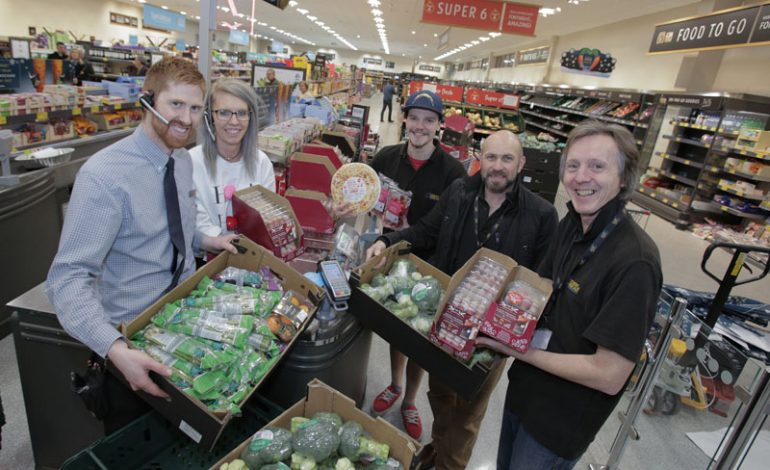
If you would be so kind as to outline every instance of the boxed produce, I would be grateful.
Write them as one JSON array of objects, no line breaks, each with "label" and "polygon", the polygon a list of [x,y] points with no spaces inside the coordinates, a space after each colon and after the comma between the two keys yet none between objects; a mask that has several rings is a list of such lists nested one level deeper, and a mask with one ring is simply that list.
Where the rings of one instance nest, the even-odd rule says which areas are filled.
[{"label": "boxed produce", "polygon": [[508,277],[509,281],[498,302],[490,306],[482,323],[480,332],[510,346],[520,352],[526,352],[529,347],[532,336],[552,290],[552,281],[540,277],[533,272],[521,266],[515,266]]},{"label": "boxed produce", "polygon": [[300,223],[287,199],[268,190],[258,185],[235,192],[232,199],[233,210],[237,225],[237,230],[256,242],[272,251],[275,255],[286,261],[290,260],[301,254],[303,250],[303,233]]},{"label": "boxed produce", "polygon": [[[155,381],[170,397],[169,401],[138,392],[140,396],[195,442],[206,448],[212,447],[225,427],[286,354],[312,318],[324,294],[322,290],[251,240],[242,237],[238,243],[239,254],[222,253],[169,293],[162,297],[131,322],[121,328],[131,347],[143,349],[148,355],[172,368],[172,375],[167,379],[154,376]],[[116,376],[122,377],[119,371],[111,367]]]},{"label": "boxed produce", "polygon": [[[355,269],[350,276],[352,291],[349,312],[356,316],[363,325],[375,332],[431,374],[437,377],[466,399],[472,398],[484,383],[488,373],[496,364],[485,360],[476,360],[469,363],[462,361],[451,352],[433,344],[427,335],[433,324],[435,313],[446,303],[440,299],[435,305],[438,286],[445,293],[452,292],[453,283],[447,275],[409,252],[409,243],[401,242],[390,247],[382,253]],[[485,354],[475,359],[490,358]]]},{"label": "boxed produce", "polygon": [[552,291],[551,281],[540,277],[535,273],[517,264],[513,259],[492,250],[480,248],[452,278],[447,288],[448,295],[444,300],[430,336],[433,342],[463,360],[470,360],[474,352],[475,339],[480,332],[523,352],[527,350],[538,320]]},{"label": "boxed produce", "polygon": [[288,409],[214,465],[210,470],[277,469],[309,469],[352,470],[359,468],[375,470],[397,470],[410,468],[422,446],[381,418],[374,418],[356,408],[353,400],[316,379],[309,383],[307,397]]}]

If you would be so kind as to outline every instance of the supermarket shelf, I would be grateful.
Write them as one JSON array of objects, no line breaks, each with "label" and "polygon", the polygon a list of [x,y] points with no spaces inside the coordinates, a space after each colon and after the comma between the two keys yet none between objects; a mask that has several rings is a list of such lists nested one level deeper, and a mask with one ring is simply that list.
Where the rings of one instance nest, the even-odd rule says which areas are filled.
[{"label": "supermarket shelf", "polygon": [[770,160],[770,153],[764,152],[756,152],[740,148],[730,147],[713,147],[717,152],[725,154],[734,154],[748,157],[763,160]]},{"label": "supermarket shelf", "polygon": [[712,132],[716,132],[717,128],[713,126],[708,126],[686,123],[687,122],[673,121],[673,120],[669,122],[674,126],[679,127],[700,130]]},{"label": "supermarket shelf", "polygon": [[700,147],[703,148],[709,149],[711,146],[703,143],[697,140],[684,138],[670,135],[663,135],[663,138],[677,142]]},{"label": "supermarket shelf", "polygon": [[108,63],[111,62],[123,62],[130,63],[134,60],[132,59],[109,58],[103,57],[99,57],[89,56],[87,59],[88,63],[89,62]]},{"label": "supermarket shelf", "polygon": [[656,156],[657,155],[664,159],[679,163],[684,165],[696,168],[704,168],[703,163],[698,162],[688,159],[687,159],[674,155],[663,152],[656,152]]},{"label": "supermarket shelf", "polygon": [[525,120],[526,124],[546,131],[563,137],[566,138],[568,137],[568,134],[558,130],[553,129],[545,125]]},{"label": "supermarket shelf", "polygon": [[756,221],[763,221],[768,218],[768,214],[757,214],[744,212],[712,201],[711,205],[716,211],[720,211],[724,213],[728,213],[734,215],[751,220]]},{"label": "supermarket shelf", "polygon": [[588,113],[581,111],[568,108],[551,106],[529,101],[526,102],[522,101],[521,105],[532,105],[561,112],[569,113],[610,122],[631,126],[638,127],[647,128],[648,124],[639,122],[611,117],[607,116]]},{"label": "supermarket shelf", "polygon": [[26,150],[37,148],[50,147],[54,148],[63,147],[77,147],[81,145],[96,143],[107,140],[121,138],[132,133],[137,125],[123,127],[107,131],[98,132],[92,135],[85,135],[70,139],[37,143],[12,149],[11,156],[13,157],[17,156]]},{"label": "supermarket shelf", "polygon": [[527,110],[521,110],[521,114],[530,115],[555,122],[572,126],[576,126],[580,123],[559,119],[554,117],[539,113]]},{"label": "supermarket shelf", "polygon": [[757,182],[770,182],[770,177],[764,177],[752,174],[736,171],[735,170],[721,169],[721,171],[728,174],[737,176]]},{"label": "supermarket shelf", "polygon": [[79,107],[53,111],[13,116],[0,116],[0,126],[5,125],[11,125],[35,122],[46,122],[50,119],[55,118],[68,118],[80,115],[87,112],[90,113],[111,112],[116,110],[136,108],[142,107],[138,101],[128,101],[130,102],[119,103],[112,105],[96,105],[83,108]]},{"label": "supermarket shelf", "polygon": [[693,187],[697,187],[697,181],[692,179],[675,174],[671,172],[659,169],[658,172],[661,175],[666,177],[670,179]]},{"label": "supermarket shelf", "polygon": [[671,208],[681,212],[686,210],[686,206],[684,206],[678,201],[674,200],[670,198],[657,193],[654,189],[639,186],[636,191],[663,204]]},{"label": "supermarket shelf", "polygon": [[717,187],[719,190],[742,198],[751,200],[756,201],[763,201],[764,198],[761,196],[750,196],[740,191],[735,190],[727,186],[722,184],[718,184]]},{"label": "supermarket shelf", "polygon": [[512,113],[516,113],[520,111],[515,109],[503,108],[492,107],[479,105],[469,104],[465,103],[465,104],[460,105],[466,108],[470,108],[490,112]]}]

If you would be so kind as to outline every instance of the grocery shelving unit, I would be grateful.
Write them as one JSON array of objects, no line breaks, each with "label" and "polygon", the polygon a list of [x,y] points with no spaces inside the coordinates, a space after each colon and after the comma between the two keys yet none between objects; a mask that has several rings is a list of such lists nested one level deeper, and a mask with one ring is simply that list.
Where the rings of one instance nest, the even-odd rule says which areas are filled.
[{"label": "grocery shelving unit", "polygon": [[770,161],[770,149],[756,145],[752,138],[768,128],[770,117],[770,98],[748,95],[728,96],[710,96],[661,94],[655,115],[651,121],[651,132],[657,136],[646,149],[649,165],[645,176],[633,199],[638,204],[673,222],[681,229],[704,217],[714,218],[731,225],[742,225],[750,221],[763,222],[770,216],[770,205],[765,199],[770,189],[770,162],[766,168],[762,161]]},{"label": "grocery shelving unit", "polygon": [[[133,57],[137,54],[145,55],[145,51],[137,51],[126,49],[113,48],[93,46],[89,45],[87,48],[87,59],[94,69],[94,71],[99,78],[108,79],[114,79],[124,74],[124,70],[132,64]],[[147,62],[147,56],[143,59]]]},{"label": "grocery shelving unit", "polygon": [[[445,116],[456,113],[456,110],[460,110],[461,114],[473,122],[475,127],[473,135],[477,138],[482,138],[500,129],[508,129],[517,133],[523,131],[524,127],[524,122],[521,115],[515,109],[507,109],[470,104],[451,101],[444,101],[445,112]],[[494,125],[494,121],[491,123],[484,118],[498,119],[499,125]]]},{"label": "grocery shelving unit", "polygon": [[225,77],[243,80],[250,84],[252,76],[250,63],[243,66],[233,65],[227,65],[213,66],[212,69],[213,74],[212,79],[216,79]]},{"label": "grocery shelving unit", "polygon": [[519,86],[515,89],[522,95],[520,111],[527,125],[538,131],[545,131],[563,142],[573,128],[586,119],[593,119],[622,125],[628,128],[634,135],[637,145],[642,148],[646,140],[649,119],[653,113],[655,104],[654,95],[630,90],[592,90],[572,88],[537,86]]}]

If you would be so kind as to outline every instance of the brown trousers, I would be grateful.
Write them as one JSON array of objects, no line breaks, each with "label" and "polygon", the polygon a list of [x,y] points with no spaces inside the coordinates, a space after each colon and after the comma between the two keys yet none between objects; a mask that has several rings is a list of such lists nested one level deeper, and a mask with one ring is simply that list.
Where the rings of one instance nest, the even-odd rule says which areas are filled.
[{"label": "brown trousers", "polygon": [[500,361],[496,367],[490,371],[488,378],[476,396],[470,401],[466,401],[453,392],[451,388],[429,376],[429,386],[428,397],[434,418],[432,430],[433,445],[436,451],[435,465],[437,470],[464,470],[471,456],[483,418],[486,412],[489,400],[505,368],[506,361]]}]

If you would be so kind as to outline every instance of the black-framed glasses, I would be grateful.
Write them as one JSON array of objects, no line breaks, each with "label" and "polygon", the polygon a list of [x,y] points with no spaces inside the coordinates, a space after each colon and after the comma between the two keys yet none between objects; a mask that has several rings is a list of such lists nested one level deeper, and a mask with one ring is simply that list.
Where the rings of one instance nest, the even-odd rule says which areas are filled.
[{"label": "black-framed glasses", "polygon": [[219,120],[224,121],[229,121],[233,115],[236,116],[237,121],[245,121],[250,118],[251,112],[247,110],[240,110],[236,111],[227,109],[217,109],[213,111],[215,115]]}]

